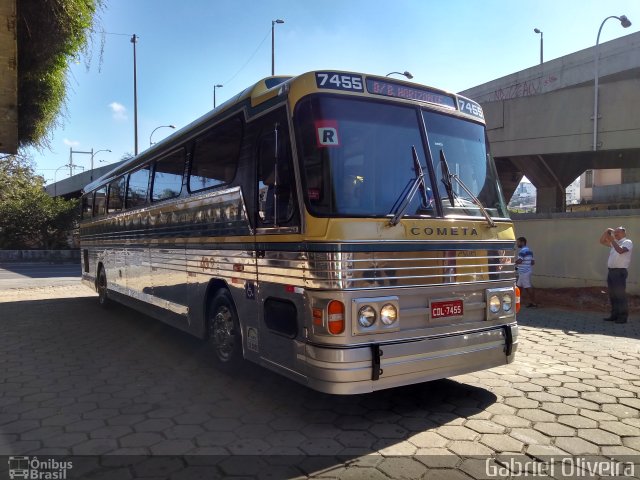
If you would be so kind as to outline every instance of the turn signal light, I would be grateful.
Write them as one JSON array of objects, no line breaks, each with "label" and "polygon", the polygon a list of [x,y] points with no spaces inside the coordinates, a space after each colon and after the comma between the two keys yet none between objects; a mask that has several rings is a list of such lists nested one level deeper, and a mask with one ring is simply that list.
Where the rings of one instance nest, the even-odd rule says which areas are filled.
[{"label": "turn signal light", "polygon": [[323,324],[323,314],[322,309],[318,308],[313,308],[312,310],[313,324],[317,326],[322,326]]},{"label": "turn signal light", "polygon": [[328,312],[328,329],[330,333],[335,335],[343,333],[345,328],[345,308],[342,302],[336,300],[332,300],[327,306]]},{"label": "turn signal light", "polygon": [[520,291],[519,287],[516,286],[515,289],[516,305],[516,309],[515,310],[517,314],[520,311],[521,303]]}]

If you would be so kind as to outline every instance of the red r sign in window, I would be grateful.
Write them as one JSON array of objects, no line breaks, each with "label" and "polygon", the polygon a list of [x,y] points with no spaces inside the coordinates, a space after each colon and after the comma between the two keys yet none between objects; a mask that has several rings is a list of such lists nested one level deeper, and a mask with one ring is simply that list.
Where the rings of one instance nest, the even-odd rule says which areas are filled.
[{"label": "red r sign in window", "polygon": [[340,146],[338,131],[338,122],[334,120],[323,120],[315,122],[317,142],[317,147],[320,148]]}]

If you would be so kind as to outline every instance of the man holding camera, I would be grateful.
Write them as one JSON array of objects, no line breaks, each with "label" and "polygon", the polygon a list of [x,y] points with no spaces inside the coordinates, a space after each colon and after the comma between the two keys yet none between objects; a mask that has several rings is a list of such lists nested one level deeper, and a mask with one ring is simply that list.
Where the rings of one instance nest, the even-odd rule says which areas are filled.
[{"label": "man holding camera", "polygon": [[611,307],[611,315],[603,320],[607,321],[613,321],[616,323],[626,323],[628,316],[628,309],[626,293],[626,283],[633,245],[632,241],[626,237],[626,229],[621,226],[616,228],[607,228],[600,238],[600,243],[605,246],[610,247],[610,251],[608,259],[608,268],[607,283]]}]

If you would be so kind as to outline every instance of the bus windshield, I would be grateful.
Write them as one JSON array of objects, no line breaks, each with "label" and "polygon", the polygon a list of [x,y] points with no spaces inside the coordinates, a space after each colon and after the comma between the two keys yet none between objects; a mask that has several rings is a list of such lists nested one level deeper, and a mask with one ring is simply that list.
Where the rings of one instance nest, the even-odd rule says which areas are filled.
[{"label": "bus windshield", "polygon": [[[410,217],[436,216],[436,191],[443,199],[445,215],[482,217],[483,213],[455,179],[444,178],[453,182],[453,206],[449,200],[440,163],[439,151],[443,150],[449,163],[452,175],[457,174],[487,209],[491,216],[505,217],[506,213],[492,160],[488,155],[482,125],[429,111],[420,112],[414,107],[332,97],[315,96],[303,100],[296,109],[295,122],[298,148],[302,166],[304,196],[310,213],[317,216],[384,217],[392,216],[416,182],[415,154],[424,170],[424,185],[403,208],[403,215]],[[429,141],[430,155],[426,152],[420,131],[422,120],[426,125]],[[434,186],[429,178],[427,164],[429,157],[432,161],[438,184]]]},{"label": "bus windshield", "polygon": [[443,204],[445,216],[482,216],[481,208],[473,202],[478,199],[491,217],[507,217],[506,209],[493,162],[488,152],[483,125],[428,111],[424,111],[423,116],[428,136],[431,155],[436,179]]}]

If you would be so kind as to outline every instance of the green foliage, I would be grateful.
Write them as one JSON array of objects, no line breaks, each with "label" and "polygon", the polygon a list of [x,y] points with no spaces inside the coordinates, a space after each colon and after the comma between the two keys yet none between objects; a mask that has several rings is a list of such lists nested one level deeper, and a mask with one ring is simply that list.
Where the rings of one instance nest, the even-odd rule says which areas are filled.
[{"label": "green foliage", "polygon": [[18,135],[20,146],[40,145],[45,141],[47,132],[54,126],[64,104],[66,92],[66,72],[69,61],[76,61],[80,54],[87,53],[90,36],[97,12],[101,7],[104,0],[19,0],[17,4],[18,46],[18,78],[19,106]]},{"label": "green foliage", "polygon": [[11,249],[40,248],[56,248],[68,246],[71,233],[77,226],[79,212],[78,200],[65,200],[61,198],[52,198],[44,190],[42,177],[36,176],[30,163],[22,157],[8,156],[0,159],[0,248]]}]

